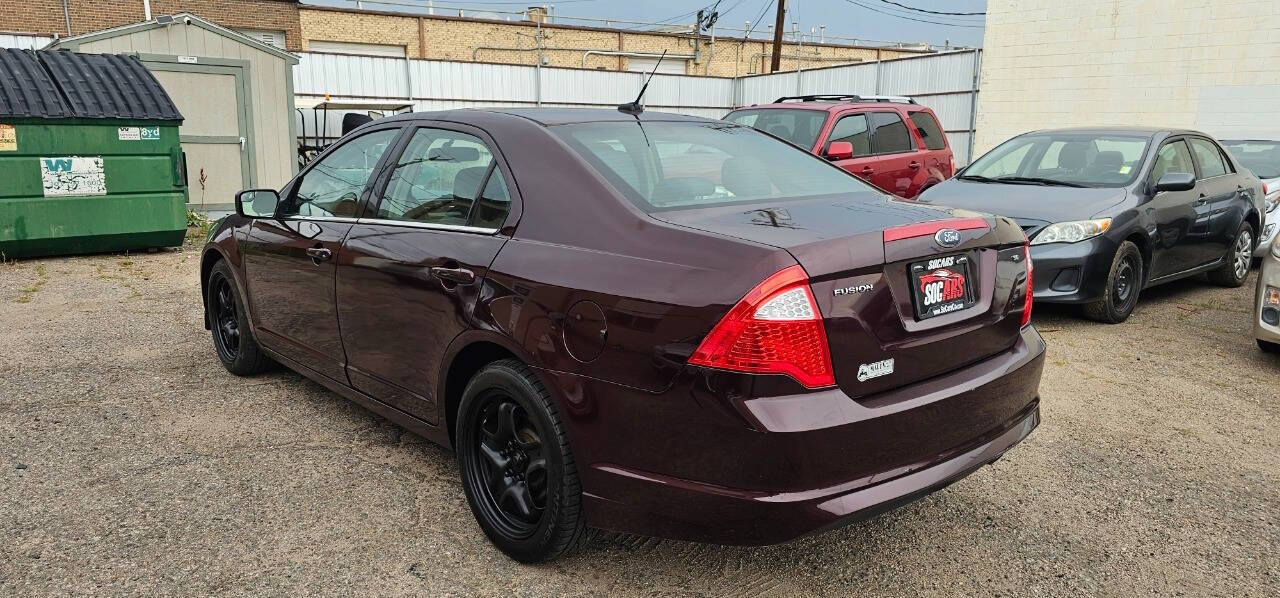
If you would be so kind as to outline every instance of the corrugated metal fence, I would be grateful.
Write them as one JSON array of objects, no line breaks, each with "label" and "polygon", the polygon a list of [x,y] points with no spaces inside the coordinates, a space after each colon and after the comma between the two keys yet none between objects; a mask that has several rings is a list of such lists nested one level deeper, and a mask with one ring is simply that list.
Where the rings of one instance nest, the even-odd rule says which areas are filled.
[{"label": "corrugated metal fence", "polygon": [[13,34],[0,34],[0,48],[37,49],[41,48],[51,42],[53,38],[37,36]]},{"label": "corrugated metal fence", "polygon": [[[506,106],[611,107],[633,100],[646,76],[641,73],[391,58],[314,53],[302,53],[295,74],[295,94],[301,99],[315,99],[328,95],[335,100],[403,100],[414,105],[415,112],[467,107]],[[966,51],[777,74],[750,76],[737,79],[656,74],[644,100],[650,109],[717,118],[737,106],[769,102],[781,96],[826,93],[909,95],[935,110],[947,132],[958,164],[967,164],[972,136],[980,51]],[[340,129],[341,114],[330,114],[328,128],[331,137]],[[306,114],[306,130],[314,136],[312,114]]]}]

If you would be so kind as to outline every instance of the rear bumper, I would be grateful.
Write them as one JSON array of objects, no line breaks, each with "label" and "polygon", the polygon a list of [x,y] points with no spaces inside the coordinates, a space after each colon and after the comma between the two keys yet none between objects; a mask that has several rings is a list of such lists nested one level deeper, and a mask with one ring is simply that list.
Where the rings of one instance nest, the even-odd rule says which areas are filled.
[{"label": "rear bumper", "polygon": [[1262,231],[1260,231],[1258,244],[1253,254],[1254,258],[1264,258],[1270,250],[1271,244],[1280,229],[1280,209],[1267,215],[1267,220],[1263,225]]},{"label": "rear bumper", "polygon": [[1107,278],[1118,246],[1113,240],[1101,236],[1076,243],[1056,243],[1031,246],[1031,255],[1035,270],[1034,277],[1034,298],[1037,302],[1078,304],[1096,301],[1104,296]]},{"label": "rear bumper", "polygon": [[[611,442],[599,443],[575,422],[570,429],[575,455],[579,461],[589,525],[612,530],[713,543],[755,545],[776,543],[872,517],[938,490],[993,462],[1028,435],[1039,423],[1038,389],[1045,345],[1033,327],[1027,327],[1013,349],[950,374],[868,398],[853,400],[836,389],[814,393],[744,399],[735,405],[739,412],[710,415],[690,430],[684,421],[634,421],[641,434],[651,439],[650,450],[615,450],[630,445],[632,430],[615,430]],[[694,387],[650,396],[651,414],[674,415],[674,411],[720,409]],[[724,418],[740,416],[735,431]]]}]

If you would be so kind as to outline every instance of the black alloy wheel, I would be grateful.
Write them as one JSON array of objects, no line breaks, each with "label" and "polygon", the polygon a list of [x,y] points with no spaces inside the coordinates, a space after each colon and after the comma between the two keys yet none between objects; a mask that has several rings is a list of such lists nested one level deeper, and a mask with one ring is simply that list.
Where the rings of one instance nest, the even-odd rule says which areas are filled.
[{"label": "black alloy wheel", "polygon": [[455,447],[466,498],[480,526],[492,543],[513,559],[526,563],[550,560],[581,546],[589,537],[583,513],[580,483],[564,429],[550,394],[529,366],[514,360],[501,360],[485,366],[471,379],[463,393],[456,420]]},{"label": "black alloy wheel", "polygon": [[220,357],[227,362],[234,362],[239,352],[240,342],[239,322],[232,288],[229,280],[221,276],[214,276],[211,280],[211,284],[209,305],[211,322],[215,345]]},{"label": "black alloy wheel", "polygon": [[235,375],[252,375],[266,370],[272,362],[260,348],[253,336],[249,326],[248,315],[235,285],[231,269],[225,261],[219,261],[211,270],[205,285],[206,292],[205,303],[207,324],[211,331],[215,352],[226,369]]}]

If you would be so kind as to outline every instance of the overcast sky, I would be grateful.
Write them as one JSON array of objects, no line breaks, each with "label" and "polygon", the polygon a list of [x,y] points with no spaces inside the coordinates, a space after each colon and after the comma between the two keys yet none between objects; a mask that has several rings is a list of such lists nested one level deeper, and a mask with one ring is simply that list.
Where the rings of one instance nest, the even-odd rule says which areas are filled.
[{"label": "overcast sky", "polygon": [[[986,0],[787,0],[789,31],[794,20],[802,32],[825,25],[827,34],[881,41],[906,42],[926,42],[941,46],[949,39],[952,45],[978,46],[982,44],[982,16],[935,15],[906,9],[899,5],[940,12],[980,13],[985,10]],[[483,11],[492,12],[494,17],[505,18],[529,5],[552,4],[554,15],[642,21],[662,21],[674,24],[692,24],[697,9],[711,6],[715,0],[460,0],[454,1],[434,0],[437,14],[455,14],[461,7],[468,15]],[[777,0],[719,0],[720,27],[743,28],[744,21],[761,22],[756,31],[764,30],[774,22]],[[363,1],[365,8],[412,12],[411,6],[426,6],[428,0],[390,0],[385,4]],[[354,6],[356,0],[302,0],[307,4]],[[618,24],[622,27],[633,27],[637,25]]]}]

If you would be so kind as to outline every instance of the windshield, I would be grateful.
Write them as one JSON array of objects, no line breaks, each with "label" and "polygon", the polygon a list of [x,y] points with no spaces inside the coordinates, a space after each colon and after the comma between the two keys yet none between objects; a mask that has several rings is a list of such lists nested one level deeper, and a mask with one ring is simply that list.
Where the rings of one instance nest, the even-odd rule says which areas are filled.
[{"label": "windshield", "polygon": [[827,117],[828,113],[824,110],[790,109],[746,109],[732,112],[725,116],[724,120],[752,127],[788,141],[807,150],[812,149]]},{"label": "windshield", "polygon": [[1024,135],[1012,139],[985,154],[968,167],[959,178],[966,179],[1021,180],[1028,182],[1059,183],[1072,186],[1113,187],[1123,186],[1132,182],[1138,174],[1150,137],[1133,135],[1050,132]]},{"label": "windshield", "polygon": [[1280,141],[1248,140],[1230,140],[1221,142],[1240,163],[1260,178],[1267,179],[1280,177]]},{"label": "windshield", "polygon": [[646,212],[766,200],[797,199],[822,195],[876,191],[871,187],[821,159],[753,129],[720,122],[653,123],[614,122],[564,125],[551,128],[620,191]]}]

